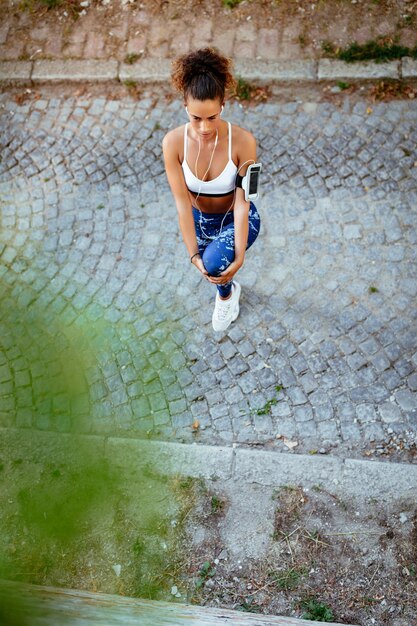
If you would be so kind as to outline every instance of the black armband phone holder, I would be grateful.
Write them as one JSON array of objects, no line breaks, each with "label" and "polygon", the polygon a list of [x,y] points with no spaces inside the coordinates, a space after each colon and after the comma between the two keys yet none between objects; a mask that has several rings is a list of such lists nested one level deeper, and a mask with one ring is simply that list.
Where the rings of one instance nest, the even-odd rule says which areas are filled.
[{"label": "black armband phone holder", "polygon": [[236,187],[239,187],[243,189],[245,194],[245,200],[247,201],[258,197],[259,187],[259,177],[262,167],[261,163],[256,163],[249,165],[245,177],[238,174],[236,176]]}]

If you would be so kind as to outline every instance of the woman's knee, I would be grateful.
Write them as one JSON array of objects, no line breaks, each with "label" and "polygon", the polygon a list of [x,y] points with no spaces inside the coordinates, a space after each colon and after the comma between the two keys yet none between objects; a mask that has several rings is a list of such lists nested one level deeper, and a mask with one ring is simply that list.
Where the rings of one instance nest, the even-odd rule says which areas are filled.
[{"label": "woman's knee", "polygon": [[203,255],[203,263],[206,269],[209,274],[215,276],[219,274],[223,271],[229,266],[233,259],[228,257],[232,256],[218,249],[209,249],[209,246],[205,251]]}]

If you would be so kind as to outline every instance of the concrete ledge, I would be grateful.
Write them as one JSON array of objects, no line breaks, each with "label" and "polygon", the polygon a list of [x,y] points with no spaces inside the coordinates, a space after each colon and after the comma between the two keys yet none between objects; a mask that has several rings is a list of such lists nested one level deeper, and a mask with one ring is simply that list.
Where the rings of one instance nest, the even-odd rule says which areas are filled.
[{"label": "concrete ledge", "polygon": [[344,459],[328,456],[316,456],[284,454],[257,450],[237,449],[234,471],[234,478],[249,483],[258,483],[264,485],[273,486],[289,484],[299,484],[310,487],[319,484],[327,485],[335,493],[360,497],[364,494],[377,496],[381,500],[389,501],[394,498],[415,494],[417,487],[417,465],[349,459]]},{"label": "concrete ledge", "polygon": [[0,61],[0,81],[28,81],[30,80],[33,64],[33,62],[29,61]]},{"label": "concrete ledge", "polygon": [[417,60],[410,57],[403,57],[401,64],[401,73],[403,78],[417,78]]},{"label": "concrete ledge", "polygon": [[35,60],[32,75],[32,80],[49,81],[95,81],[116,80],[118,76],[118,61],[114,60],[68,60]]},{"label": "concrete ledge", "polygon": [[133,468],[140,469],[149,462],[162,473],[182,473],[190,476],[211,479],[215,477],[226,481],[232,477],[232,470],[234,453],[232,448],[203,445],[160,442],[116,438],[110,437],[106,443],[105,454],[113,462],[124,468]]},{"label": "concrete ledge", "polygon": [[235,74],[247,80],[280,81],[289,81],[298,80],[311,81],[317,79],[317,62],[313,60],[275,61],[267,61],[247,59],[236,59],[234,66],[234,70]]},{"label": "concrete ledge", "polygon": [[131,65],[129,64],[121,63],[118,75],[119,81],[129,80],[151,82],[166,81],[170,79],[171,66],[171,62],[165,59],[152,58],[148,59],[143,59]]},{"label": "concrete ledge", "polygon": [[22,455],[37,454],[52,456],[64,453],[68,456],[76,453],[81,445],[90,453],[104,454],[113,463],[132,472],[139,471],[148,463],[161,472],[171,474],[176,473],[201,478],[239,481],[243,484],[258,484],[271,487],[292,484],[301,484],[308,487],[320,484],[326,485],[335,493],[360,497],[366,492],[367,496],[375,496],[385,501],[415,494],[417,490],[417,465],[340,458],[324,455],[304,455],[235,447],[225,447],[196,444],[186,444],[100,436],[96,435],[77,435],[8,428],[0,428],[0,447],[17,448]]},{"label": "concrete ledge", "polygon": [[376,63],[371,61],[350,63],[338,60],[326,59],[320,59],[318,65],[318,80],[324,80],[350,78],[351,79],[366,79],[387,78],[400,79],[400,74],[399,69],[400,61],[399,60],[383,63]]},{"label": "concrete ledge", "polygon": [[[129,80],[137,82],[164,82],[170,79],[171,63],[168,59],[149,58],[131,65],[113,60],[81,60],[77,59],[21,61],[0,61],[0,81],[86,81],[95,82],[100,81]],[[388,78],[417,78],[417,60],[407,57],[387,63],[362,62],[349,64],[342,61],[330,59],[312,60],[276,61],[241,59],[235,61],[235,74],[248,81],[273,82],[313,82],[319,80],[351,79],[352,80]]]}]

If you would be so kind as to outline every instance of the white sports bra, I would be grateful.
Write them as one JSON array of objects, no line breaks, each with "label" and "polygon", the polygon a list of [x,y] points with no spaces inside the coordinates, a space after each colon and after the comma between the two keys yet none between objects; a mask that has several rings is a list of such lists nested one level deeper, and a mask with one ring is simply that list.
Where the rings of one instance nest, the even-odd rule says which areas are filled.
[{"label": "white sports bra", "polygon": [[187,153],[187,134],[188,122],[184,128],[184,157],[182,165],[185,181],[188,189],[193,193],[203,196],[219,197],[229,195],[234,192],[236,184],[236,176],[238,169],[231,157],[231,144],[232,134],[231,123],[228,121],[228,153],[229,159],[223,171],[214,179],[207,181],[203,181],[195,176],[188,165],[186,157]]}]

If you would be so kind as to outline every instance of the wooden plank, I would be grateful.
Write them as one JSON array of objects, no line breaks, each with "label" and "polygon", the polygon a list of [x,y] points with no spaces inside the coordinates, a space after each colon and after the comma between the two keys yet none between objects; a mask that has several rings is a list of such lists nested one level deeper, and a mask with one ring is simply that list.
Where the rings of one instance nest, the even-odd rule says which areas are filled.
[{"label": "wooden plank", "polygon": [[[162,602],[75,590],[30,585],[0,581],[0,624],[13,624],[17,623],[21,626],[174,626],[222,626],[226,625],[239,626],[314,626],[318,623],[289,617],[271,616],[247,613],[226,609],[220,609],[176,603]],[[327,623],[331,626],[342,626],[341,624]]]}]

